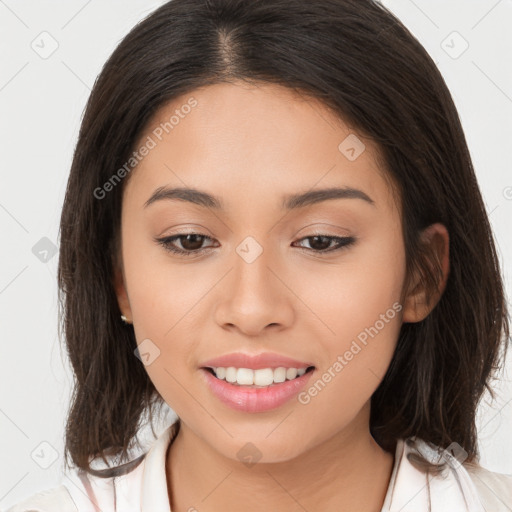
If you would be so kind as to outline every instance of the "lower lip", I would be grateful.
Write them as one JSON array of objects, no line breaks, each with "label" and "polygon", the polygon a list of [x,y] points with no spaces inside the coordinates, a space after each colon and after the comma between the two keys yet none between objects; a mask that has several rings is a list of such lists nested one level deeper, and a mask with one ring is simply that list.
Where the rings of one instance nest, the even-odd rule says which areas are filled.
[{"label": "lower lip", "polygon": [[312,374],[316,370],[311,370],[303,375],[292,380],[288,380],[282,383],[273,384],[267,387],[257,388],[235,385],[223,380],[217,378],[207,370],[202,367],[201,371],[211,391],[224,403],[234,409],[241,411],[253,413],[268,411],[279,407],[297,395],[306,384]]}]

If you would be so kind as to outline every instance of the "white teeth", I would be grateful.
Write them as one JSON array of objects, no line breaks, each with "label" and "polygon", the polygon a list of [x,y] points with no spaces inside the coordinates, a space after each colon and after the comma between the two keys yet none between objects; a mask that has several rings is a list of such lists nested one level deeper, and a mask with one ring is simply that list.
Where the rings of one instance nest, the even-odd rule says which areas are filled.
[{"label": "white teeth", "polygon": [[225,378],[227,382],[234,383],[237,381],[237,372],[236,368],[232,367],[228,367],[230,368],[226,368],[226,373]]},{"label": "white teeth", "polygon": [[254,370],[246,368],[225,367],[212,368],[217,378],[234,384],[250,386],[254,385],[259,386],[268,386],[274,383],[281,383],[287,380],[292,380],[303,375],[306,371],[306,368],[291,368],[279,367],[274,369],[268,368]]},{"label": "white teeth", "polygon": [[226,368],[220,367],[218,367],[217,370],[216,374],[219,379],[225,379],[226,377]]},{"label": "white teeth", "polygon": [[299,371],[295,368],[288,368],[286,372],[286,377],[288,380],[292,380],[293,379],[297,376],[298,372]]},{"label": "white teeth", "polygon": [[[253,384],[260,386],[267,386],[273,383],[274,376],[274,372],[270,367],[265,369],[261,369],[255,370],[245,369],[253,375],[253,380],[254,380]],[[237,383],[241,383],[237,381]]]},{"label": "white teeth", "polygon": [[241,385],[253,385],[254,383],[254,373],[251,369],[240,368],[236,370],[236,382]]},{"label": "white teeth", "polygon": [[273,380],[276,383],[280,383],[285,381],[286,379],[286,368],[282,367],[281,367],[274,369],[274,373]]}]

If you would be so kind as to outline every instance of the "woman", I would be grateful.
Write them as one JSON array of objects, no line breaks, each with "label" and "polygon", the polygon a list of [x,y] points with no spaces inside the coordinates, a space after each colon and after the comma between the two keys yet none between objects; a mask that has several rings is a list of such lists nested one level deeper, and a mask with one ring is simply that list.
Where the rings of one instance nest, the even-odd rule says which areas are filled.
[{"label": "woman", "polygon": [[[400,22],[380,4],[369,0],[256,0],[174,0],[159,8],[130,32],[107,62],[92,92],[82,124],[62,212],[59,275],[66,343],[75,375],[75,392],[67,423],[66,448],[73,472],[62,486],[37,494],[10,512],[37,510],[197,511],[244,510],[400,511],[511,510],[512,477],[490,472],[479,466],[475,416],[477,405],[505,351],[509,324],[496,250],[458,115],[443,79],[425,50]],[[179,418],[157,438],[149,453],[133,457],[143,414],[168,404]],[[93,468],[92,459],[111,463],[108,469]]]}]

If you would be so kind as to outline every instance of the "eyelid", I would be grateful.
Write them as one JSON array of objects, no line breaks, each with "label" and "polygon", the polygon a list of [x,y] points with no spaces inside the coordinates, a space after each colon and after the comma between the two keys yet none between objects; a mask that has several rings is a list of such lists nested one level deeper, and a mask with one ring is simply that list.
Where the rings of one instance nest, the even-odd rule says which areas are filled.
[{"label": "eyelid", "polygon": [[[301,228],[296,236],[302,236],[300,235],[304,230],[307,234],[307,236],[311,236],[315,235],[320,236],[333,236],[346,237],[351,236],[349,230],[345,228],[342,228],[338,225],[333,224],[326,222],[314,222]],[[337,231],[337,234],[330,234],[325,232],[326,230],[333,231]],[[340,229],[345,234],[340,234]]]}]

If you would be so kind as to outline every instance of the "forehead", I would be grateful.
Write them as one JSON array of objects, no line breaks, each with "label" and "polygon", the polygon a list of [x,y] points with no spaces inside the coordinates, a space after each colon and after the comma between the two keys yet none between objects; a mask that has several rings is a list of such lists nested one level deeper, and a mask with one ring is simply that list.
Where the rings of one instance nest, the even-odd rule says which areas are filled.
[{"label": "forehead", "polygon": [[270,201],[273,194],[280,197],[293,192],[340,186],[362,189],[379,204],[386,200],[391,207],[389,186],[378,163],[378,148],[375,143],[348,125],[320,101],[282,86],[271,84],[222,83],[200,88],[178,97],[159,109],[147,125],[136,145],[136,149],[145,144],[151,148],[132,172],[128,186],[133,189],[129,195],[144,203],[155,189],[164,185],[205,189],[223,198],[223,206],[229,208],[237,201],[241,204],[251,204],[256,197],[265,197]]}]

